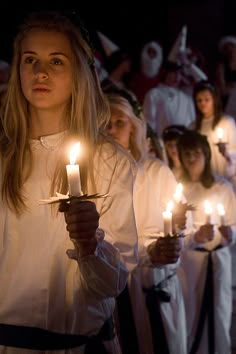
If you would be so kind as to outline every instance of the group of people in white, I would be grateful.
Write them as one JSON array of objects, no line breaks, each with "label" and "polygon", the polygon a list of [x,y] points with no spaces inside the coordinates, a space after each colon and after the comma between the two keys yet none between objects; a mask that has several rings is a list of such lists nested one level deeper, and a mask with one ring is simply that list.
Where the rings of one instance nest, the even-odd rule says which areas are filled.
[{"label": "group of people in white", "polygon": [[[57,12],[41,12],[31,14],[26,18],[15,39],[9,78],[1,98],[0,151],[1,158],[0,271],[1,286],[0,291],[0,354],[47,353],[52,350],[62,353],[107,354],[231,354],[230,332],[232,313],[232,247],[236,240],[236,130],[235,117],[226,114],[221,110],[222,95],[218,95],[219,87],[208,80],[206,74],[198,67],[191,51],[186,49],[186,27],[182,32],[164,65],[160,78],[158,74],[164,56],[159,45],[145,46],[144,64],[146,79],[138,74],[127,87],[118,77],[129,66],[129,58],[119,54],[110,66],[114,71],[108,75],[99,61],[92,58],[94,54],[78,23]],[[84,197],[68,195],[68,181],[65,168],[67,161],[64,153],[68,145],[79,139],[86,155],[79,157],[81,184]],[[55,199],[59,204],[59,210],[55,210],[55,205],[38,205],[41,200],[57,193],[70,199]]]},{"label": "group of people in white", "polygon": [[[160,68],[163,54],[158,44],[150,41],[149,72],[149,84],[153,86],[147,89],[148,73],[147,45],[145,45],[146,56],[142,55],[143,63],[143,73],[126,86],[112,80],[103,86],[111,107],[111,119],[106,129],[108,134],[131,154],[137,163],[137,172],[134,188],[134,208],[138,235],[139,255],[139,264],[129,275],[128,290],[132,308],[133,324],[136,330],[133,347],[131,343],[132,335],[126,337],[121,330],[121,341],[124,353],[135,352],[137,346],[140,354],[169,353],[197,353],[201,354],[214,353],[231,353],[231,342],[230,333],[232,314],[232,258],[234,252],[232,247],[236,240],[236,130],[235,117],[224,113],[220,87],[207,79],[207,75],[200,70],[195,70],[193,75],[188,71],[191,80],[186,80],[186,73],[177,61],[167,61],[162,67],[161,79],[155,85],[153,80]],[[183,188],[183,195],[180,203],[175,204],[173,215],[182,226],[183,238],[179,228],[172,230],[173,235],[170,239],[163,233],[165,221],[162,215],[169,201],[173,199],[178,182]],[[153,156],[152,141],[147,144],[147,126],[151,129],[163,152]],[[118,305],[125,310],[128,300],[120,305],[118,297]],[[119,325],[121,329],[124,320],[123,316]],[[181,81],[190,85],[181,87]],[[179,212],[184,219],[179,219]],[[229,37],[230,45],[233,38]],[[145,72],[146,79],[142,80]]]}]

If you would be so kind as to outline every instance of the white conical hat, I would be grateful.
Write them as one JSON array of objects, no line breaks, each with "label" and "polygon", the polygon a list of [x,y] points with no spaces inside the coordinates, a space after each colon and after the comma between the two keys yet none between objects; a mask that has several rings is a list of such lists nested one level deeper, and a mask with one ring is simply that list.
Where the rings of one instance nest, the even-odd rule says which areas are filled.
[{"label": "white conical hat", "polygon": [[172,47],[168,56],[168,61],[172,62],[176,62],[178,61],[179,53],[182,52],[182,53],[186,51],[186,47],[187,31],[187,27],[188,26],[184,25],[181,30],[173,46]]},{"label": "white conical hat", "polygon": [[102,33],[98,31],[97,32],[98,35],[104,50],[107,56],[109,56],[114,52],[120,49],[119,47],[106,36]]},{"label": "white conical hat", "polygon": [[192,63],[190,67],[190,71],[192,75],[192,77],[196,80],[194,81],[207,80],[208,78],[207,76],[196,64]]}]

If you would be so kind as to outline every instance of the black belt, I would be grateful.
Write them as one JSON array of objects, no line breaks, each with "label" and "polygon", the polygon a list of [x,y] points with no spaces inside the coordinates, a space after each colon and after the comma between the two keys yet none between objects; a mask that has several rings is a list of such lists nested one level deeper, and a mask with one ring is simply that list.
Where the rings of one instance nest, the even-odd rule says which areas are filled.
[{"label": "black belt", "polygon": [[118,319],[119,321],[120,338],[122,349],[122,354],[130,354],[132,353],[139,354],[139,349],[136,328],[133,316],[132,306],[129,292],[127,284],[126,286],[120,295],[116,299]]},{"label": "black belt", "polygon": [[171,296],[164,288],[165,282],[169,279],[176,275],[176,272],[174,272],[158,284],[149,288],[143,288],[143,290],[146,294],[146,305],[148,310],[150,323],[151,325],[152,335],[153,349],[155,354],[169,354],[168,342],[167,340],[163,322],[161,314],[160,307],[161,302],[170,302]]},{"label": "black belt", "polygon": [[108,354],[102,342],[106,340],[111,340],[115,337],[113,319],[111,316],[104,324],[97,335],[88,336],[73,334],[64,334],[48,331],[47,330],[34,327],[23,326],[4,324],[0,324],[0,345],[4,346],[37,350],[60,350],[78,347],[82,345],[86,344],[85,354],[92,354],[96,353],[101,354]]},{"label": "black belt", "polygon": [[203,330],[206,318],[208,315],[208,354],[215,354],[215,342],[214,319],[214,284],[213,271],[212,252],[223,247],[220,245],[211,251],[204,248],[195,248],[196,251],[204,252],[208,252],[208,259],[206,277],[204,288],[199,318],[195,338],[192,347],[189,354],[195,354],[199,347],[203,332]]}]

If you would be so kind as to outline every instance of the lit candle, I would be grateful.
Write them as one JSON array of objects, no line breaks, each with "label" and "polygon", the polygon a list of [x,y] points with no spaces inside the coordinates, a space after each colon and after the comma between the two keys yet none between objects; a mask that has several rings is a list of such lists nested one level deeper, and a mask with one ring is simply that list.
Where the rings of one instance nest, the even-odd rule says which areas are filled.
[{"label": "lit candle", "polygon": [[206,216],[206,224],[211,224],[211,217],[212,211],[212,207],[211,203],[207,200],[205,200],[204,203],[204,208]]},{"label": "lit candle", "polygon": [[82,195],[81,187],[80,172],[79,165],[75,164],[77,156],[78,156],[80,148],[80,144],[79,142],[72,146],[70,153],[70,164],[66,166],[67,174],[69,189],[69,195],[74,196],[78,196]]},{"label": "lit candle", "polygon": [[173,201],[169,201],[167,205],[166,210],[162,213],[163,217],[164,225],[164,236],[168,235],[172,235],[172,212],[171,212],[173,208]]},{"label": "lit candle", "polygon": [[174,197],[175,202],[178,203],[182,200],[183,185],[180,183],[178,183],[176,189],[176,190],[173,197]]},{"label": "lit candle", "polygon": [[223,129],[219,127],[218,129],[217,127],[217,131],[218,143],[222,143],[223,141],[224,134],[224,130]]},{"label": "lit candle", "polygon": [[217,206],[218,214],[220,218],[220,224],[223,225],[225,224],[224,215],[225,217],[225,211],[224,207],[220,202]]}]

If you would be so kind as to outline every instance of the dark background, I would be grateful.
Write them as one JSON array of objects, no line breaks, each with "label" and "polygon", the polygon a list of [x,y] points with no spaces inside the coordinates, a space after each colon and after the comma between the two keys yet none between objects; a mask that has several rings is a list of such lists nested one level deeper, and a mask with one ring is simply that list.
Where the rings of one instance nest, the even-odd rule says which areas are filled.
[{"label": "dark background", "polygon": [[130,52],[134,59],[134,63],[138,61],[139,52],[142,46],[146,41],[153,40],[158,40],[162,45],[164,50],[164,54],[167,54],[181,29],[186,24],[188,29],[187,44],[192,46],[200,50],[206,58],[209,70],[213,72],[217,56],[217,45],[220,38],[225,35],[236,34],[236,1],[230,0],[180,0],[144,1],[140,0],[138,4],[130,1],[111,1],[106,4],[102,1],[78,1],[62,3],[58,2],[49,6],[50,2],[46,4],[41,2],[33,5],[28,3],[21,2],[16,5],[11,4],[7,4],[5,0],[5,4],[0,6],[0,59],[11,60],[12,46],[12,42],[17,30],[18,25],[26,14],[32,10],[45,9],[76,10],[80,15],[89,30],[93,33],[98,30],[106,35],[122,49]]}]

